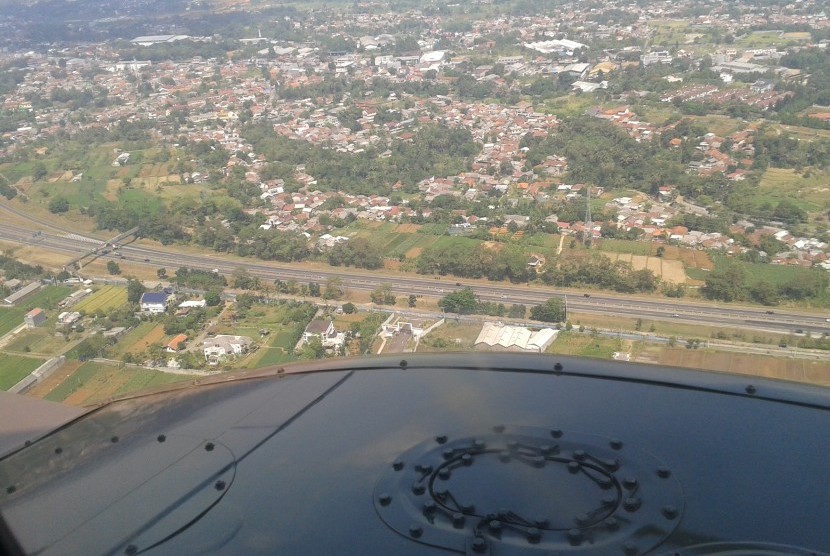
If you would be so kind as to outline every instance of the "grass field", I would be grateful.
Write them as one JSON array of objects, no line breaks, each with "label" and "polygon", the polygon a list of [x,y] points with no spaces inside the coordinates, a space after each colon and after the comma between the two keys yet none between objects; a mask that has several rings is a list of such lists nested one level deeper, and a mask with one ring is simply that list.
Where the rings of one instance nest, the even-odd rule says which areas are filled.
[{"label": "grass field", "polygon": [[99,290],[88,297],[75,306],[74,310],[88,314],[93,314],[97,311],[106,311],[120,307],[127,303],[127,293],[126,288],[110,285],[103,287]]},{"label": "grass field", "polygon": [[559,335],[545,352],[547,353],[609,359],[613,357],[614,352],[621,351],[622,347],[622,343],[619,339],[593,335],[589,332],[583,332],[563,331]]},{"label": "grass field", "polygon": [[49,327],[44,327],[40,328],[27,329],[17,334],[13,341],[8,344],[5,349],[10,352],[16,352],[21,353],[25,352],[39,355],[50,356],[55,356],[64,352],[67,348],[67,342],[63,336],[56,336],[54,331]]},{"label": "grass field", "polygon": [[712,256],[716,269],[724,268],[731,263],[738,264],[743,267],[749,282],[754,283],[763,280],[767,281],[774,285],[780,285],[795,280],[800,276],[814,272],[814,270],[791,266],[776,265],[761,263],[751,263],[716,254]]},{"label": "grass field", "polygon": [[0,354],[0,390],[7,390],[16,384],[45,362],[43,359],[39,359],[19,356],[6,354]]},{"label": "grass field", "polygon": [[649,242],[631,241],[608,239],[603,239],[598,242],[598,246],[601,251],[613,253],[624,253],[648,256],[653,254],[652,244]]},{"label": "grass field", "polygon": [[0,308],[0,336],[7,334],[9,332],[18,326],[22,324],[25,313],[22,309],[16,308]]}]

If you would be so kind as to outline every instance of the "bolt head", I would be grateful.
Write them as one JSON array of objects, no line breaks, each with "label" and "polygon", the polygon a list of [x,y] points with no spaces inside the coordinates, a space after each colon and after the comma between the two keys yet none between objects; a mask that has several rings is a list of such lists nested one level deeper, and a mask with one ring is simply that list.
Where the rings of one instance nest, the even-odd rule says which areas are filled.
[{"label": "bolt head", "polygon": [[575,546],[581,544],[583,538],[583,534],[581,530],[575,528],[568,530],[567,535],[568,541]]},{"label": "bolt head", "polygon": [[388,493],[383,493],[378,497],[379,503],[383,506],[387,506],[391,503],[392,499],[391,495],[387,494]]},{"label": "bolt head", "polygon": [[666,478],[670,477],[671,473],[670,469],[666,467],[659,467],[657,470],[657,475],[661,478]]},{"label": "bolt head", "polygon": [[409,529],[409,533],[413,538],[417,538],[421,537],[423,533],[423,529],[418,525],[412,525]]}]

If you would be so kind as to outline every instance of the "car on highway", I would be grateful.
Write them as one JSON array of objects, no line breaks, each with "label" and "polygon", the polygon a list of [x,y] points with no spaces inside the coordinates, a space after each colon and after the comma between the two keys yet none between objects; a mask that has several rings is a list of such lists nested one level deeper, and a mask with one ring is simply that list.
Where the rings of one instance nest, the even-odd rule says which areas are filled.
[{"label": "car on highway", "polygon": [[675,318],[679,318],[680,316],[679,314],[675,313],[671,315],[673,316],[671,317]]},{"label": "car on highway", "polygon": [[770,310],[765,311],[766,314],[774,314],[774,311]]},{"label": "car on highway", "polygon": [[591,294],[587,293],[585,293],[584,292],[583,297],[587,298],[591,297]]}]

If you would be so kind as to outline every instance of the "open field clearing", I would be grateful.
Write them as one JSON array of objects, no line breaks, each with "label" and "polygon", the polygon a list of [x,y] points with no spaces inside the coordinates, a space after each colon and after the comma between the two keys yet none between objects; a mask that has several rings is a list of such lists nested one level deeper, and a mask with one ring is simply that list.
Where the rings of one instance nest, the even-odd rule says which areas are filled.
[{"label": "open field clearing", "polygon": [[0,390],[7,390],[16,384],[45,362],[43,359],[32,358],[7,354],[0,354]]},{"label": "open field clearing", "polygon": [[631,264],[634,270],[648,269],[664,281],[679,284],[687,283],[688,279],[682,262],[678,260],[667,260],[663,258],[648,256],[626,254],[604,253],[613,261],[619,260]]},{"label": "open field clearing", "polygon": [[165,337],[164,329],[162,325],[156,325],[146,333],[146,335],[134,343],[128,350],[130,353],[137,354],[142,352],[148,348],[151,344],[162,343],[162,341]]},{"label": "open field clearing", "polygon": [[74,310],[88,314],[92,314],[99,310],[105,312],[122,306],[127,303],[127,293],[126,289],[118,286],[109,285],[103,287],[99,290],[80,302],[79,304],[73,307]]}]

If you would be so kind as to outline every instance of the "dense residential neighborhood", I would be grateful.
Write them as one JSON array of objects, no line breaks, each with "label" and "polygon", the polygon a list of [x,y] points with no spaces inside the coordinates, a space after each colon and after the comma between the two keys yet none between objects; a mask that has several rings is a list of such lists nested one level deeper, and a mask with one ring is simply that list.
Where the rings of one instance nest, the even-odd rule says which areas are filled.
[{"label": "dense residential neighborhood", "polygon": [[[142,384],[333,356],[462,349],[547,352],[588,339],[581,349],[628,361],[654,358],[644,338],[636,349],[592,320],[600,295],[639,296],[661,303],[750,303],[766,318],[786,310],[824,310],[830,303],[830,18],[822,2],[655,2],[550,3],[539,0],[404,3],[364,2],[324,4],[130,1],[113,8],[80,0],[64,13],[39,2],[0,8],[0,199],[13,224],[0,223],[2,291],[9,355],[47,367],[99,376],[116,364],[145,372]],[[823,318],[811,328],[781,323],[769,337],[747,325],[698,333],[662,323],[687,316],[679,309],[647,323],[631,308],[626,326],[636,335],[661,333],[668,354],[682,336],[689,351],[710,339],[806,351],[830,349]],[[48,372],[33,370],[8,386],[46,390]],[[66,238],[74,255],[44,248]],[[131,383],[101,388],[101,398],[131,388]],[[27,237],[15,236],[17,222],[33,228]],[[510,296],[539,290],[534,302]],[[60,396],[83,398],[66,385]],[[191,268],[185,257],[207,257]],[[395,280],[419,280],[416,290]]]}]

